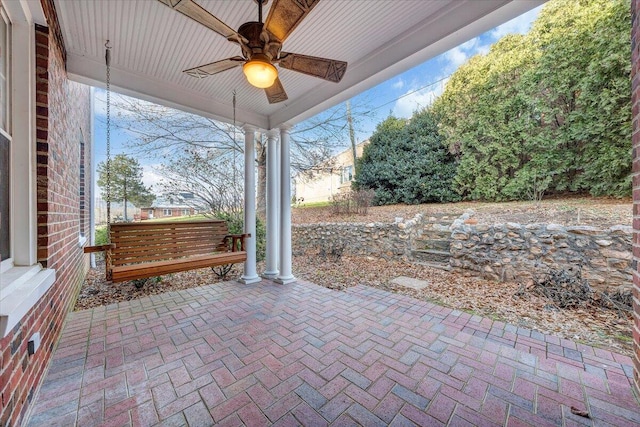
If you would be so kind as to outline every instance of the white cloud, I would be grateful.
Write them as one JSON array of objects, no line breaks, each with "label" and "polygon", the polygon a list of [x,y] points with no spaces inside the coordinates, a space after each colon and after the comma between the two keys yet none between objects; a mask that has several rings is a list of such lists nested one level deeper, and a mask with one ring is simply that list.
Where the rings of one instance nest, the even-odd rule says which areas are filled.
[{"label": "white cloud", "polygon": [[436,98],[443,93],[446,80],[414,92],[408,91],[399,99],[396,102],[393,109],[393,116],[401,118],[407,118],[412,117],[413,113],[431,105]]},{"label": "white cloud", "polygon": [[461,65],[466,62],[470,55],[462,49],[460,45],[448,51],[444,54],[444,58],[448,61],[448,67],[453,69],[457,69]]},{"label": "white cloud", "polygon": [[401,79],[399,79],[391,85],[395,89],[402,89],[404,86],[404,81]]},{"label": "white cloud", "polygon": [[481,44],[480,38],[476,37],[456,47],[451,49],[443,54],[443,59],[447,62],[443,69],[446,73],[451,73],[473,56],[479,54],[487,53],[491,45],[487,44]]},{"label": "white cloud", "polygon": [[536,18],[542,7],[540,6],[515,18],[493,29],[490,34],[493,39],[497,40],[508,34],[524,34],[528,32],[533,22]]},{"label": "white cloud", "polygon": [[480,38],[476,37],[472,39],[471,39],[466,42],[465,42],[458,46],[460,48],[463,50],[468,51],[473,50],[479,43],[479,39]]},{"label": "white cloud", "polygon": [[486,36],[482,38],[478,37],[472,39],[444,53],[442,56],[445,62],[443,69],[446,73],[452,73],[460,66],[464,64],[470,58],[478,54],[485,54],[489,51],[492,44],[502,37],[508,34],[524,34],[529,31],[531,25],[538,15],[542,7],[540,6],[515,18],[493,29],[488,32],[489,37],[487,41]]},{"label": "white cloud", "polygon": [[143,170],[142,181],[146,188],[151,186],[153,191],[156,192],[158,191],[158,185],[163,178],[157,173],[156,168],[160,165],[144,165]]}]

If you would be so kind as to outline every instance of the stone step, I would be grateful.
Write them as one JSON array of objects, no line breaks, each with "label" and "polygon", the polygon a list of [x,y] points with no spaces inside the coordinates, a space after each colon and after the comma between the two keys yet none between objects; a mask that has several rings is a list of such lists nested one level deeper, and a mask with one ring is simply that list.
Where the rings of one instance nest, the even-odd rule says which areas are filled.
[{"label": "stone step", "polygon": [[449,231],[449,227],[453,224],[451,223],[430,223],[428,222],[423,224],[423,229],[425,230],[444,231],[444,232]]},{"label": "stone step", "polygon": [[434,262],[424,261],[415,261],[413,264],[434,268],[447,271],[451,271],[452,267],[447,263]]},{"label": "stone step", "polygon": [[423,238],[415,241],[415,247],[421,249],[430,250],[449,251],[450,247],[450,240],[426,238],[428,239]]},{"label": "stone step", "polygon": [[434,262],[439,263],[448,264],[450,259],[451,255],[448,251],[435,250],[431,249],[425,249],[421,250],[413,250],[412,253],[413,257],[418,261],[427,262]]},{"label": "stone step", "polygon": [[421,238],[424,239],[440,239],[445,240],[450,239],[452,232],[449,230],[435,230],[423,229],[421,234]]}]

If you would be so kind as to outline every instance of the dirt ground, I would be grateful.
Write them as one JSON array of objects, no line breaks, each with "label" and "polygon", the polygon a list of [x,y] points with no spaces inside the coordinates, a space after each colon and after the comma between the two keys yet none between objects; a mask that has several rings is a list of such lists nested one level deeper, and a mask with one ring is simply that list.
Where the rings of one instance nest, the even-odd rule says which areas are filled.
[{"label": "dirt ground", "polygon": [[[628,355],[632,354],[632,318],[629,313],[587,306],[574,309],[559,309],[548,299],[522,291],[522,284],[516,282],[500,283],[414,264],[364,257],[323,258],[317,252],[293,257],[294,275],[337,291],[353,285],[363,284],[403,294],[521,326]],[[468,203],[373,207],[367,215],[339,216],[331,215],[330,208],[293,208],[293,220],[295,224],[321,222],[393,222],[396,217],[411,218],[420,212],[430,216],[447,216],[453,219],[467,209],[473,209],[480,223],[518,222],[522,223],[551,222],[567,225],[591,225],[601,227],[622,224],[631,225],[632,209],[630,200],[576,198],[544,201],[538,206],[529,202],[507,203]],[[215,283],[221,280],[209,268],[170,275],[148,281],[139,289],[131,282],[109,284],[104,281],[104,265],[99,265],[97,269],[91,270],[79,296],[75,309],[79,310],[160,293]],[[428,281],[429,287],[419,291],[393,284],[391,280],[399,276],[407,276]],[[241,266],[236,266],[225,280],[237,278],[241,272]],[[258,272],[265,268],[259,264]]]},{"label": "dirt ground", "polygon": [[514,222],[523,224],[539,222],[554,223],[565,225],[589,225],[599,227],[608,227],[612,225],[632,225],[632,201],[628,199],[617,199],[577,197],[576,198],[548,199],[539,203],[529,202],[485,203],[481,202],[468,202],[437,204],[379,206],[369,208],[367,215],[333,215],[331,207],[298,207],[292,209],[292,223],[297,224],[324,222],[394,222],[396,218],[410,219],[420,212],[430,216],[446,216],[453,219],[469,209],[473,209],[479,222],[488,224]]}]

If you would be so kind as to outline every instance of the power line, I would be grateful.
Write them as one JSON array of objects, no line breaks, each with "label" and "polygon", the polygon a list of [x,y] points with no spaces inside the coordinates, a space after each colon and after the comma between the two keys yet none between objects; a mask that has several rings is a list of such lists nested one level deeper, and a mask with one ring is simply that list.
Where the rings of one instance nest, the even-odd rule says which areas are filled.
[{"label": "power line", "polygon": [[427,84],[423,86],[409,92],[380,105],[371,109],[367,113],[372,112],[397,101],[403,98],[430,87],[442,82],[447,79],[452,75],[450,74],[438,80]]}]

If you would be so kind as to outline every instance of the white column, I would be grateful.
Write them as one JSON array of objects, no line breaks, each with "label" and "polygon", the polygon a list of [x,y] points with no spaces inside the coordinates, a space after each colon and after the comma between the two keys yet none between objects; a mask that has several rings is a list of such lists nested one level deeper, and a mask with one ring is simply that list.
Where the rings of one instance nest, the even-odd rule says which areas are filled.
[{"label": "white column", "polygon": [[277,146],[277,134],[275,130],[271,130],[266,133],[268,138],[267,145],[267,154],[266,177],[267,182],[266,207],[266,262],[265,270],[262,275],[264,278],[275,279],[278,274],[278,198],[278,182],[277,157],[278,153]]},{"label": "white column", "polygon": [[290,136],[289,132],[290,128],[283,126],[280,130],[280,229],[280,272],[275,281],[284,284],[295,282],[296,280],[292,273],[292,257],[291,234],[291,187],[290,164]]},{"label": "white column", "polygon": [[255,134],[256,128],[251,126],[245,125],[243,129],[245,134],[245,158],[244,160],[245,164],[244,207],[244,233],[251,234],[250,238],[246,239],[246,245],[247,259],[244,264],[244,273],[239,281],[246,284],[259,282],[262,279],[257,275],[256,240],[256,207],[255,146]]}]

